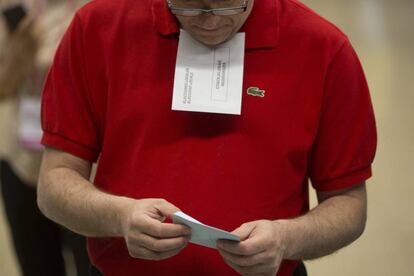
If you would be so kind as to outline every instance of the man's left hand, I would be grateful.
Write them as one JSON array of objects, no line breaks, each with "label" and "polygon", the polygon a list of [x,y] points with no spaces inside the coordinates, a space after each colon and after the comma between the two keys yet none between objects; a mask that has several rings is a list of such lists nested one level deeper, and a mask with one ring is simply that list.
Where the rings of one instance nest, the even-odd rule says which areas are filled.
[{"label": "man's left hand", "polygon": [[218,241],[217,246],[220,253],[226,263],[239,273],[243,275],[276,275],[283,258],[286,246],[285,243],[283,227],[278,221],[260,220],[243,224],[231,233],[239,236],[241,240],[239,243],[223,240]]}]

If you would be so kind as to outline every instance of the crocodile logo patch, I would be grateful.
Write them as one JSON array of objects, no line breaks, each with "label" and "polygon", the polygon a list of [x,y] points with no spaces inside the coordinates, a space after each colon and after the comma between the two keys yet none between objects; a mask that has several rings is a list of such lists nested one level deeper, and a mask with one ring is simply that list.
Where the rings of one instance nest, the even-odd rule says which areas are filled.
[{"label": "crocodile logo patch", "polygon": [[261,97],[265,97],[265,90],[262,90],[257,87],[249,87],[247,90],[247,94],[253,96]]}]

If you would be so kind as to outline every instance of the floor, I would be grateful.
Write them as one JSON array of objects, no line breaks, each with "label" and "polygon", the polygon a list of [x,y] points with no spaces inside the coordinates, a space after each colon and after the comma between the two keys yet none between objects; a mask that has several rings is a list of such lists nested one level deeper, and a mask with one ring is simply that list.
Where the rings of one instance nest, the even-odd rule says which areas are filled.
[{"label": "floor", "polygon": [[[331,256],[306,263],[310,274],[319,276],[328,275],[344,276],[355,275],[364,275],[387,276],[391,275],[408,276],[414,275],[414,263],[411,259],[414,255],[414,215],[410,212],[414,193],[414,50],[414,0],[302,0],[308,5],[341,28],[350,38],[361,59],[370,87],[376,113],[379,137],[378,151],[374,167],[374,177],[368,182],[369,204],[369,214],[367,227],[363,236],[355,243]],[[18,271],[13,253],[10,248],[8,229],[4,222],[4,212],[0,207],[0,276],[18,276]],[[311,194],[313,203],[316,198]]]}]

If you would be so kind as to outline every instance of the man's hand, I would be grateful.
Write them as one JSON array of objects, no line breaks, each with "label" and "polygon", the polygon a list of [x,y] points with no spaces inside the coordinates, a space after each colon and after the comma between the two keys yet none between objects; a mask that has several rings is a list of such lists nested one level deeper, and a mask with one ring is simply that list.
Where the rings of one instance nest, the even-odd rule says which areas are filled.
[{"label": "man's hand", "polygon": [[180,210],[170,203],[162,199],[143,199],[141,200],[133,200],[130,206],[126,211],[122,221],[123,234],[126,241],[129,252],[132,257],[150,260],[160,260],[169,258],[177,254],[187,245],[190,238],[191,232],[190,228],[183,225],[168,223],[163,223],[167,217],[169,217],[175,212]]},{"label": "man's hand", "polygon": [[283,233],[282,229],[277,221],[260,220],[244,224],[232,232],[233,234],[238,235],[241,239],[240,243],[222,240],[217,243],[219,251],[226,263],[239,273],[243,275],[275,275],[277,272],[284,256],[285,246],[282,233]]},{"label": "man's hand", "polygon": [[241,242],[219,241],[217,245],[221,254],[226,262],[239,273],[251,275],[275,275],[283,259],[292,260],[305,260],[318,258],[332,253],[354,241],[363,233],[366,221],[366,193],[365,182],[350,188],[332,192],[318,192],[319,205],[304,215],[293,219],[272,221],[262,220],[251,222],[244,224],[233,232],[241,238]]},{"label": "man's hand", "polygon": [[130,255],[137,258],[159,260],[173,256],[186,246],[190,238],[191,230],[185,226],[168,223],[164,223],[165,219],[173,214],[178,208],[162,199],[144,199],[138,200],[128,197],[109,194],[98,189],[88,181],[91,170],[91,162],[56,149],[47,147],[44,152],[38,188],[38,204],[42,212],[49,218],[77,233],[89,237],[123,237],[126,242]]}]

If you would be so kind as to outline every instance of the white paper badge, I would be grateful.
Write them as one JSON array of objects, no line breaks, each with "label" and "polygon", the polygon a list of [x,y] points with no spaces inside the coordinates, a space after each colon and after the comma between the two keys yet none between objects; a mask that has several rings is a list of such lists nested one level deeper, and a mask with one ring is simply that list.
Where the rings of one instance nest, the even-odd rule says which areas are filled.
[{"label": "white paper badge", "polygon": [[172,108],[173,110],[216,113],[231,114],[240,115],[241,109],[245,40],[245,33],[238,33],[229,41],[214,48],[207,47],[193,38],[186,31],[181,30],[176,63],[174,86]]}]

